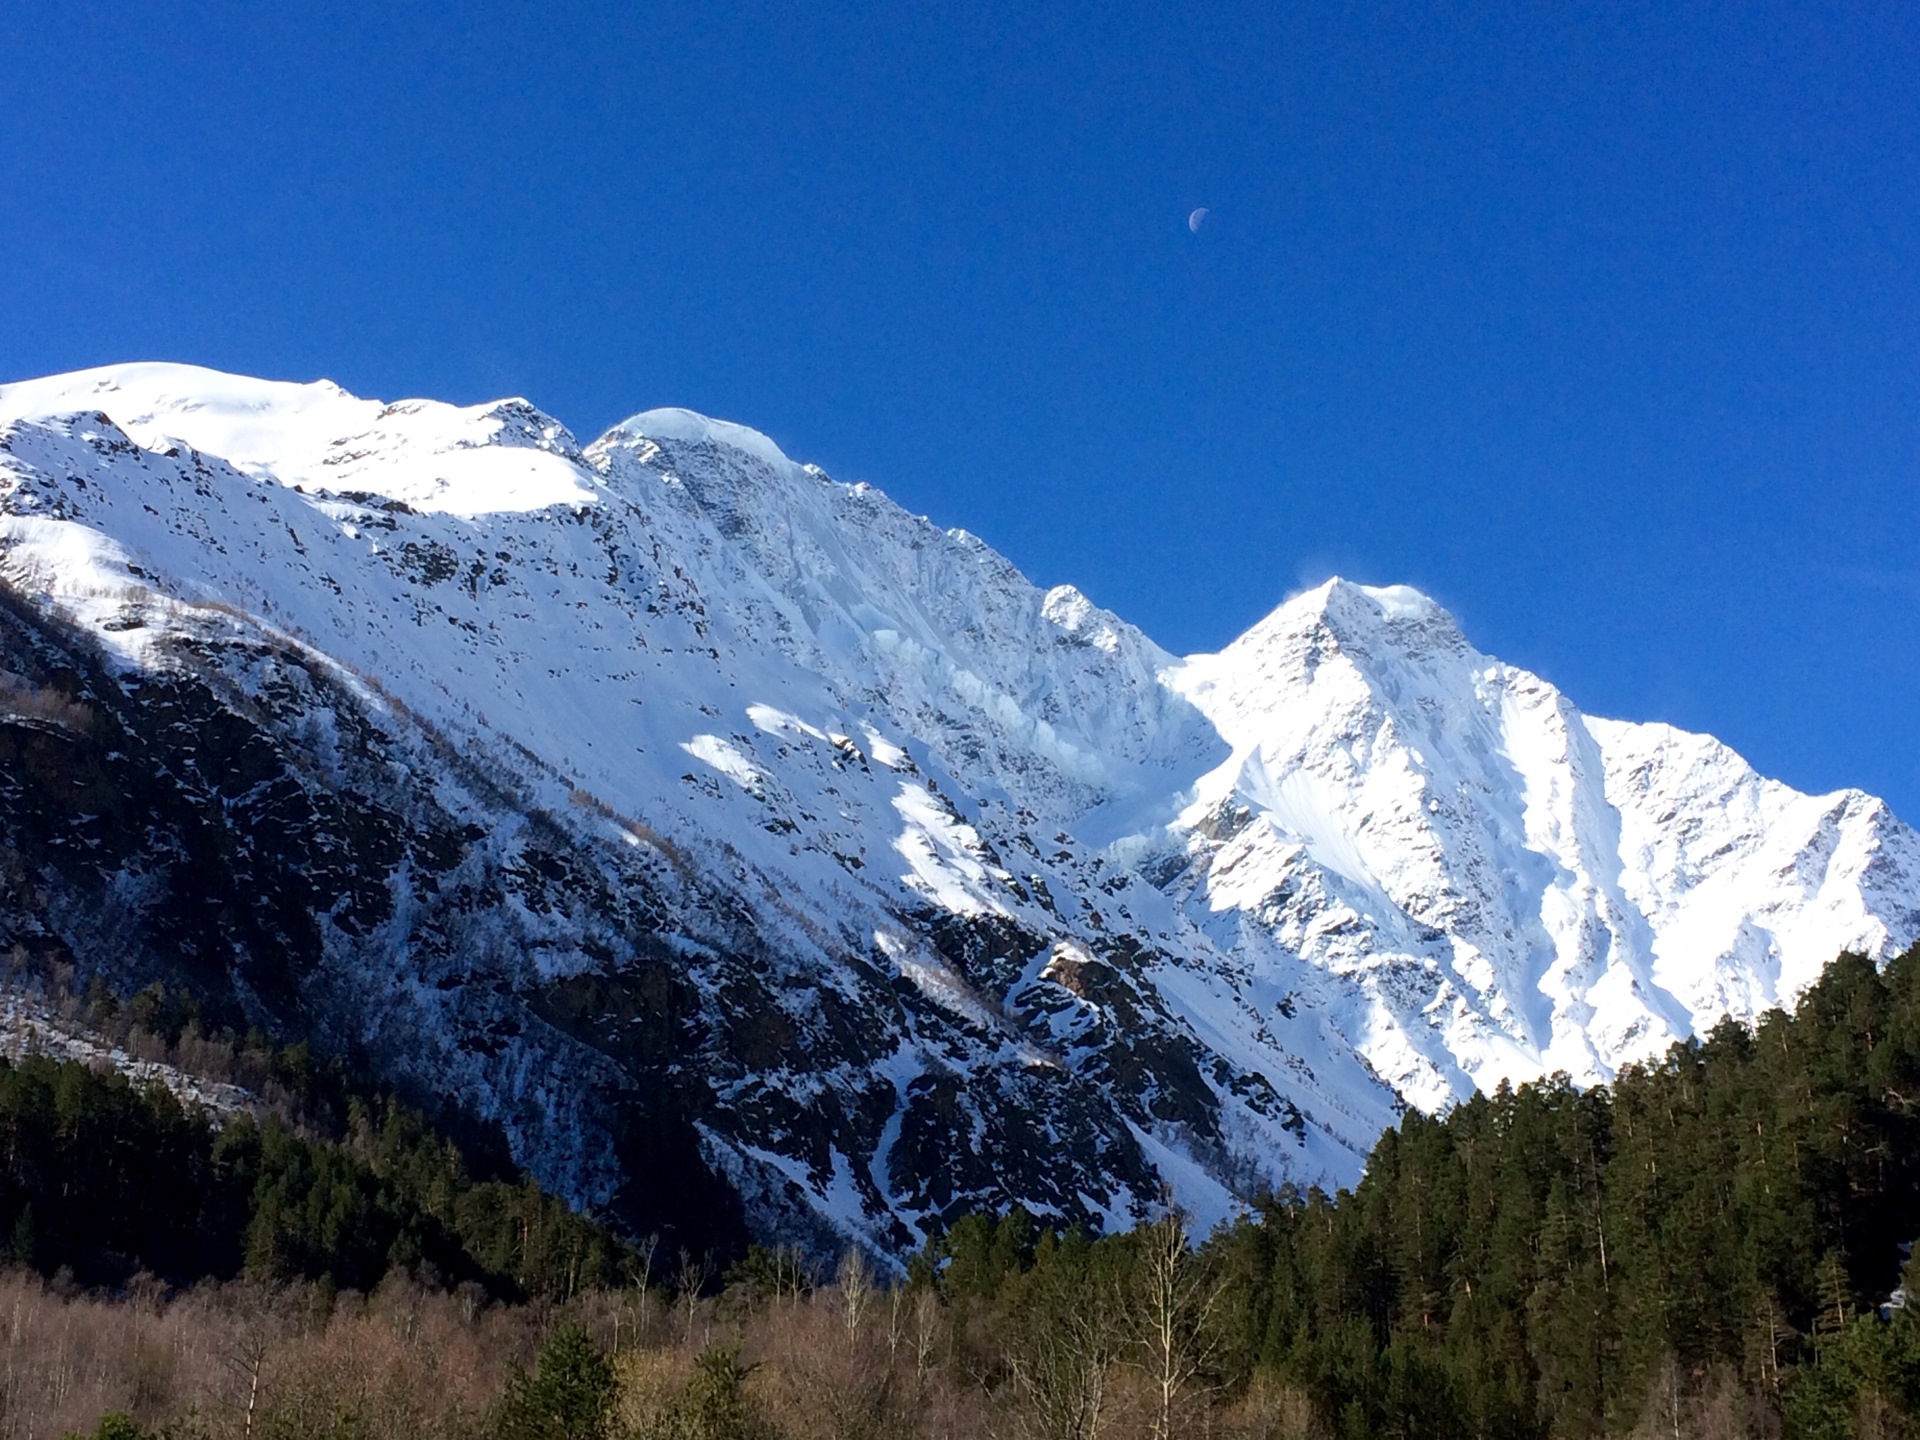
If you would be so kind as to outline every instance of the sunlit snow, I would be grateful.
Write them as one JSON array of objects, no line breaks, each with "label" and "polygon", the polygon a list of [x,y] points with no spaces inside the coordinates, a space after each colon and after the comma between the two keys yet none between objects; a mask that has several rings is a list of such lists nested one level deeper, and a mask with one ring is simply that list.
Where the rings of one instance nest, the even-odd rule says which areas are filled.
[{"label": "sunlit snow", "polygon": [[[1220,1068],[1202,1068],[1233,1162],[1131,1118],[1142,1151],[1198,1217],[1214,1219],[1259,1185],[1347,1182],[1401,1101],[1438,1109],[1478,1087],[1562,1070],[1591,1081],[1715,1021],[1789,1000],[1843,947],[1881,955],[1920,936],[1920,839],[1867,795],[1799,796],[1705,736],[1585,717],[1549,683],[1475,652],[1440,605],[1415,591],[1331,582],[1293,598],[1220,653],[1179,660],[1069,586],[1041,592],[984,544],[791,461],[757,432],[676,409],[640,413],[587,447],[523,401],[473,406],[360,400],[325,382],[295,386],[170,365],[126,365],[0,387],[0,548],[8,580],[93,628],[130,665],[158,665],[170,629],[258,626],[340,668],[377,707],[395,700],[478,754],[528,753],[611,844],[651,846],[728,881],[771,940],[832,962],[873,951],[944,1011],[1040,1068],[1069,1064],[1033,1036],[1078,1037],[1112,1015],[1071,989],[1115,952],[1145,955],[1130,978],[1162,1027]],[[1053,1021],[1021,1020],[968,982],[923,939],[926,913],[1005,918],[1046,939],[1026,988],[1059,1002]],[[722,1168],[778,1170],[851,1234],[870,1223],[852,1166],[810,1177],[773,1151],[736,1147]],[[905,1048],[896,1084],[946,1059]]]}]

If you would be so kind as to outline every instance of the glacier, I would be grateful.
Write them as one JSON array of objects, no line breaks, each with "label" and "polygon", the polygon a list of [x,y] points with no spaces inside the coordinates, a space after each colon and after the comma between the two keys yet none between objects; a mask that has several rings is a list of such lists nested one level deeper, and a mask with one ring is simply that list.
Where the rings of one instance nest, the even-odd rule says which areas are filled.
[{"label": "glacier", "polygon": [[[1062,1221],[1122,1225],[1173,1198],[1205,1224],[1275,1187],[1352,1184],[1377,1133],[1402,1111],[1557,1072],[1596,1082],[1718,1022],[1788,1003],[1842,950],[1883,957],[1920,939],[1920,837],[1867,794],[1799,795],[1706,736],[1586,716],[1547,681],[1478,652],[1431,597],[1335,579],[1292,598],[1217,654],[1177,657],[1070,586],[1040,590],[985,543],[789,459],[759,432],[678,409],[641,412],[588,444],[522,399],[465,407],[140,363],[0,386],[0,730],[15,734],[0,802],[0,937],[121,985],[180,975],[257,1023],[362,1056],[392,1078],[494,1120],[541,1181],[630,1227],[693,1223],[658,1198],[666,1169],[702,1168],[699,1205],[727,1195],[744,1233],[898,1255],[966,1208],[1017,1204]],[[274,838],[215,870],[186,864],[220,829],[260,825]],[[56,773],[109,799],[68,804]]]}]

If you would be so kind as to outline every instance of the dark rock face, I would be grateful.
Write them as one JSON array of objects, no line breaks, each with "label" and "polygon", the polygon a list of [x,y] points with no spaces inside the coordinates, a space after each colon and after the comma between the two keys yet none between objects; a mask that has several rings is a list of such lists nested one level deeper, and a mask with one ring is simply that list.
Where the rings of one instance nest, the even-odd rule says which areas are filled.
[{"label": "dark rock face", "polygon": [[[503,1124],[519,1157],[551,1184],[636,1233],[655,1231],[694,1248],[737,1248],[747,1233],[738,1200],[703,1160],[695,1119],[707,1101],[685,1059],[700,1048],[698,1002],[650,927],[644,881],[617,897],[601,864],[581,861],[576,841],[548,816],[505,817],[514,837],[499,844],[476,794],[445,803],[444,768],[409,750],[428,737],[386,730],[337,679],[290,652],[229,643],[177,655],[178,665],[157,673],[115,671],[86,638],[0,588],[0,664],[8,679],[0,710],[0,945],[128,992],[156,981],[189,990],[214,1020],[303,1039],[367,1065],[427,1105],[463,1101]],[[566,977],[545,976],[534,958],[549,939],[517,916],[551,914],[559,903],[590,910],[601,971]]]},{"label": "dark rock face", "polygon": [[[211,1017],[351,1057],[426,1105],[453,1100],[502,1125],[516,1155],[547,1184],[633,1232],[723,1253],[743,1246],[750,1228],[831,1250],[840,1244],[800,1186],[850,1184],[869,1220],[868,1240],[897,1251],[919,1244],[922,1226],[1016,1202],[1067,1221],[1097,1225],[1120,1194],[1153,1195],[1157,1179],[1111,1095],[1116,1084],[1142,1099],[1146,1114],[1203,1135],[1214,1117],[1193,1057],[1166,1036],[1136,1033],[1145,1004],[1117,967],[1093,961],[1038,983],[1021,977],[1046,940],[1009,921],[928,911],[918,918],[930,949],[983,998],[980,1021],[961,1024],[875,956],[845,955],[830,985],[769,948],[729,898],[646,851],[625,850],[585,833],[580,817],[530,808],[513,777],[462,754],[395,706],[382,708],[297,650],[227,633],[176,637],[165,665],[136,671],[111,663],[92,638],[0,587],[0,945],[128,992],[156,981],[189,990]],[[1083,994],[1120,1022],[1081,1038],[1092,1064],[1048,1052],[1044,1021]],[[886,1064],[909,1041],[930,1042],[950,1059],[896,1083]],[[742,1149],[774,1159],[758,1169],[725,1163]]]},{"label": "dark rock face", "polygon": [[[90,380],[104,407],[27,408],[0,425],[0,626],[1,940],[124,989],[159,981],[190,989],[215,1016],[351,1057],[430,1106],[437,1097],[499,1125],[519,1161],[578,1204],[698,1250],[760,1237],[900,1254],[964,1210],[1021,1205],[1062,1222],[1104,1226],[1157,1208],[1175,1175],[1212,1218],[1280,1177],[1346,1175],[1392,1100],[1372,1078],[1305,1126],[1260,1073],[1271,1034],[1221,1050],[1270,980],[1209,970],[1207,944],[1146,880],[1066,830],[1084,807],[1226,757],[1194,709],[1158,682],[1164,653],[1068,588],[1040,593],[981,543],[792,463],[751,432],[667,412],[581,447],[525,404],[463,412],[421,401],[382,408],[327,387],[262,387],[159,366]],[[195,441],[152,432],[149,398]]]},{"label": "dark rock face", "polygon": [[1880,956],[1910,943],[1920,898],[1920,838],[1865,795],[1797,796],[1706,737],[1585,717],[1546,682],[1474,651],[1442,608],[1412,590],[1331,582],[1294,598],[1217,655],[1176,658],[1069,586],[1040,590],[981,542],[788,459],[763,435],[677,410],[642,413],[586,446],[524,402],[461,408],[138,364],[0,388],[0,648],[0,942],[126,989],[164,978],[224,1017],[357,1059],[409,1093],[496,1121],[519,1161],[578,1204],[698,1250],[760,1237],[899,1254],[960,1210],[1018,1204],[1061,1222],[1128,1223],[1174,1195],[1205,1225],[1277,1185],[1345,1185],[1406,1102],[1438,1110],[1480,1087],[1564,1067],[1593,1080],[1711,1022],[1785,999],[1845,947]]}]

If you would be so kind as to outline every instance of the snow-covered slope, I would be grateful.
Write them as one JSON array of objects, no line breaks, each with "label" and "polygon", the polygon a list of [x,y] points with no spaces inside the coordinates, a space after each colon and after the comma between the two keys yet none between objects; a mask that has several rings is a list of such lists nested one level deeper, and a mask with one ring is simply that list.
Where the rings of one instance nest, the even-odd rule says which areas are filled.
[{"label": "snow-covered slope", "polygon": [[[1480,1085],[1562,1069],[1590,1080],[1699,1028],[1788,999],[1843,947],[1883,954],[1920,937],[1920,841],[1873,799],[1797,796],[1704,737],[1586,718],[1547,683],[1477,653],[1430,599],[1335,581],[1291,601],[1220,654],[1179,660],[1069,587],[1041,592],[984,544],[789,460],[761,434],[678,410],[642,413],[586,446],[522,400],[465,408],[140,364],[0,387],[0,562],[9,590],[0,693],[10,880],[0,929],[120,981],[178,973],[263,1022],[306,1031],[498,1120],[542,1179],[638,1225],[659,1214],[663,1155],[718,1176],[759,1231],[901,1248],[934,1219],[983,1203],[1111,1222],[1153,1205],[1165,1184],[1204,1218],[1262,1187],[1346,1181],[1401,1102],[1438,1107]],[[276,838],[209,871],[185,863],[209,834],[264,830]],[[91,784],[144,826],[135,844],[67,793]],[[248,786],[211,762],[208,736],[229,736]]]},{"label": "snow-covered slope", "polygon": [[1289,602],[1217,656],[1195,657],[1169,679],[1217,724],[1234,757],[1199,782],[1179,829],[1233,831],[1193,856],[1186,909],[1210,909],[1244,947],[1271,944],[1350,980],[1367,999],[1368,1059],[1412,1102],[1435,1108],[1473,1087],[1564,1069],[1579,1080],[1603,1079],[1730,1014],[1745,1018],[1792,999],[1843,948],[1883,956],[1920,936],[1920,841],[1879,802],[1855,791],[1815,799],[1761,778],[1722,744],[1665,727],[1587,718],[1547,682],[1475,652],[1439,605],[1406,588],[1371,589],[1334,581]]}]

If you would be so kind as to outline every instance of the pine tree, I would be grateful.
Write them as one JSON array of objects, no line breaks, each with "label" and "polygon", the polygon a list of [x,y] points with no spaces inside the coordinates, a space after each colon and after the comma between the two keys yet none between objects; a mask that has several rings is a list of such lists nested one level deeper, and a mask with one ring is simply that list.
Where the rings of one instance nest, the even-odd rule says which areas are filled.
[{"label": "pine tree", "polygon": [[556,1328],[541,1349],[534,1373],[516,1376],[494,1415],[493,1429],[499,1440],[602,1440],[607,1435],[616,1386],[612,1368],[581,1325],[570,1322]]}]

